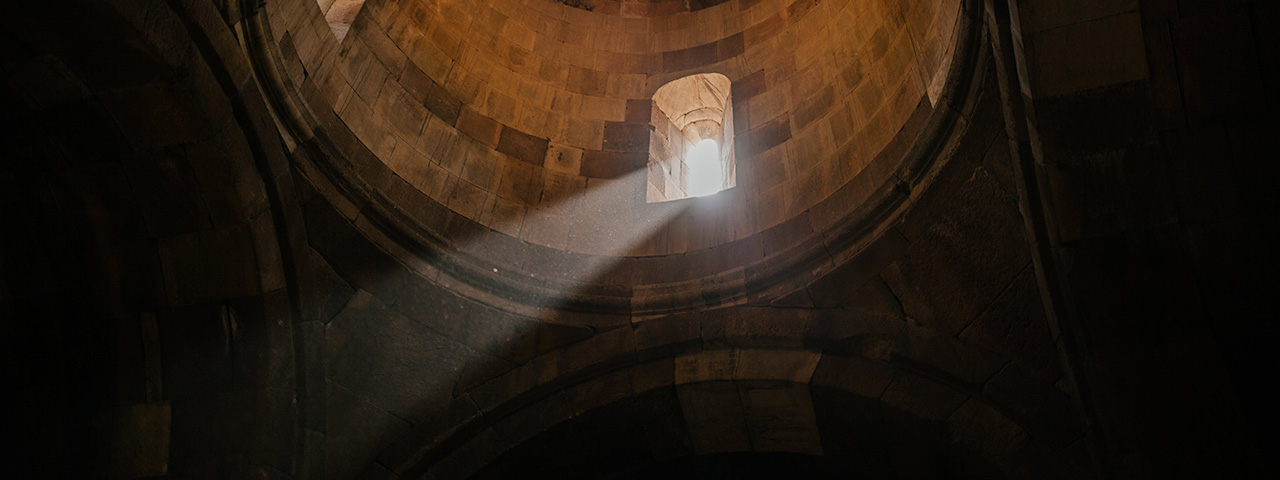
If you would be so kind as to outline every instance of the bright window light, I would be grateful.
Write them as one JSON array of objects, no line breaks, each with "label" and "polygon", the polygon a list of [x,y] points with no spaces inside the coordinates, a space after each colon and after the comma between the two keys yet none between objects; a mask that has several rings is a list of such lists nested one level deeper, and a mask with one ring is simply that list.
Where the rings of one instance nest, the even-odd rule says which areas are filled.
[{"label": "bright window light", "polygon": [[704,139],[688,151],[685,162],[688,167],[687,178],[687,191],[690,196],[707,196],[721,191],[722,173],[718,143],[711,139]]}]

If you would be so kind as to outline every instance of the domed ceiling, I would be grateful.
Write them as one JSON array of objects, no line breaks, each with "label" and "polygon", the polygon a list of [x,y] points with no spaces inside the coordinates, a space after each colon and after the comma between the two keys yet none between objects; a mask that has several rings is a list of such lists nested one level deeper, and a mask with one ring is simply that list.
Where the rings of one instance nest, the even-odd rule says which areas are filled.
[{"label": "domed ceiling", "polygon": [[[9,120],[0,165],[0,317],[13,367],[15,478],[621,478],[771,474],[877,478],[1165,478],[1189,475],[1263,479],[1255,425],[1266,416],[1262,379],[1274,269],[1275,191],[1265,181],[1274,153],[1274,40],[1264,27],[1280,16],[1274,2],[1238,2],[1173,9],[1123,2],[1014,2],[870,0],[191,0],[185,1],[59,0],[14,3],[0,32],[0,114]],[[689,191],[691,146],[718,143],[722,192],[699,197]]]},{"label": "domed ceiling", "polygon": [[[377,207],[347,213],[399,232],[406,263],[425,259],[427,276],[443,272],[461,283],[510,301],[511,308],[554,304],[579,308],[657,312],[705,301],[687,297],[690,283],[716,291],[717,301],[732,303],[772,288],[756,271],[777,271],[832,263],[826,246],[840,229],[875,229],[873,224],[849,221],[900,180],[904,156],[932,116],[952,114],[942,104],[950,66],[963,26],[959,1],[841,0],[618,1],[614,0],[370,0],[340,41],[307,0],[293,0],[271,10],[267,27],[278,48],[279,90],[300,143],[318,137],[310,176],[327,178],[334,190],[320,193],[358,205],[367,200]],[[703,72],[723,75],[731,81],[731,145],[736,161],[735,187],[707,197],[652,203],[646,201],[646,179],[660,169],[650,152],[655,92],[669,82]]]}]

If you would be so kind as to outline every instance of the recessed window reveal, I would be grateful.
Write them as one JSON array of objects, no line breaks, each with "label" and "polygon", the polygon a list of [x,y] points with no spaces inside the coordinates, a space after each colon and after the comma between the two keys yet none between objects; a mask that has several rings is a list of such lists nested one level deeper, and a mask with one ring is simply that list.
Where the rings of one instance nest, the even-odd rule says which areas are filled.
[{"label": "recessed window reveal", "polygon": [[735,186],[735,163],[733,143],[732,110],[729,78],[719,74],[698,74],[674,80],[659,88],[653,98],[648,172],[647,201],[651,203],[711,195]]}]

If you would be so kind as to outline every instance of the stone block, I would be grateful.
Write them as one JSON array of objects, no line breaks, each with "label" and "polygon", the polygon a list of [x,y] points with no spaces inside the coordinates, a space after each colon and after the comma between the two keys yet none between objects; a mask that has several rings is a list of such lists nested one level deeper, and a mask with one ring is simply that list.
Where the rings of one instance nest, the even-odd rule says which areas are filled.
[{"label": "stone block", "polygon": [[961,330],[1000,294],[1030,261],[1030,252],[1025,242],[1022,219],[1017,212],[1014,199],[1000,189],[994,176],[979,168],[967,178],[959,171],[949,181],[963,183],[935,184],[934,192],[949,192],[921,202],[915,207],[926,220],[904,224],[901,231],[911,243],[903,258],[884,272],[885,280],[902,301],[908,316],[933,328],[954,334]]},{"label": "stone block", "polygon": [[722,452],[751,451],[751,437],[746,425],[738,390],[734,383],[720,381],[681,385],[677,387],[681,408],[696,453],[702,455]]},{"label": "stone block", "polygon": [[[353,302],[332,322],[326,335],[341,335],[343,340],[330,348],[327,372],[332,384],[358,393],[372,405],[401,419],[416,421],[426,418],[448,403],[467,359],[476,354],[465,347],[460,341],[476,342],[452,332],[453,338],[433,328],[452,320],[465,324],[467,319],[457,317],[458,310],[451,304],[437,303],[446,297],[425,294],[430,290],[414,290],[413,306],[397,304],[395,308],[414,315],[418,320],[411,319],[391,308],[375,297],[363,302]],[[435,308],[436,316],[422,317],[423,307]],[[341,413],[330,406],[330,427]]]},{"label": "stone block", "polygon": [[743,33],[744,47],[748,49],[773,37],[783,31],[788,24],[787,19],[782,16],[780,12],[775,14],[758,23],[747,28]]},{"label": "stone block", "polygon": [[650,122],[652,117],[653,101],[646,99],[633,99],[627,101],[625,122],[630,123],[646,124]]},{"label": "stone block", "polygon": [[828,85],[812,97],[801,102],[793,110],[797,130],[802,129],[822,117],[835,106],[835,97],[833,89]]},{"label": "stone block", "polygon": [[751,74],[736,81],[731,84],[731,97],[736,109],[741,105],[745,105],[746,101],[765,91],[767,88],[765,70],[759,70]]},{"label": "stone block", "polygon": [[184,235],[160,241],[161,261],[164,269],[166,289],[171,305],[189,305],[215,300],[252,295],[260,293],[260,284],[252,237],[248,229],[243,226],[239,228],[212,230]]},{"label": "stone block", "polygon": [[1059,355],[1049,328],[1034,271],[1029,268],[1019,276],[974,322],[961,333],[960,339],[1018,361],[1045,378],[1056,378],[1061,375]]},{"label": "stone block", "polygon": [[189,163],[180,159],[140,163],[126,167],[126,173],[138,199],[139,209],[151,233],[163,237],[189,233],[211,227],[207,203],[203,197],[201,185]]},{"label": "stone block", "polygon": [[[802,346],[802,334],[810,327],[809,318],[800,310],[781,310],[765,307],[740,306],[736,307],[712,310],[703,315],[701,328],[705,348],[723,348],[724,346],[743,347],[797,348]],[[751,246],[758,249],[758,243]],[[715,300],[708,298],[709,303]]]},{"label": "stone block", "polygon": [[822,445],[808,385],[800,383],[756,382],[739,383],[739,390],[745,422],[751,438],[752,450],[759,452],[791,452],[812,455],[822,455]]},{"label": "stone block", "polygon": [[232,386],[232,360],[230,356],[229,346],[232,339],[232,316],[227,307],[217,304],[205,304],[159,312],[157,316],[158,333],[161,347],[163,372],[163,387],[165,398],[177,401],[204,396],[214,395],[230,390]]},{"label": "stone block", "polygon": [[469,153],[462,168],[461,175],[462,179],[470,182],[486,192],[497,190],[505,164],[503,156],[490,151],[481,150]]},{"label": "stone block", "polygon": [[324,436],[325,464],[325,476],[344,478],[354,478],[402,433],[410,426],[390,413],[373,405],[342,385],[330,385],[327,391],[327,428]]},{"label": "stone block", "polygon": [[1148,72],[1140,16],[1137,12],[1117,15],[1037,33],[1027,40],[1027,50],[1032,53],[1028,69],[1031,76],[1032,92],[1037,98],[1058,96],[1147,78]]},{"label": "stone block", "polygon": [[407,63],[401,72],[399,78],[399,83],[411,97],[422,104],[431,113],[442,120],[445,124],[452,125],[456,124],[461,113],[462,102],[442,86],[428,77],[412,63]]},{"label": "stone block", "polygon": [[581,97],[582,103],[579,112],[585,119],[621,122],[625,120],[626,112],[626,100],[619,98],[613,98],[585,95]]},{"label": "stone block", "polygon": [[223,120],[202,115],[193,95],[181,87],[157,84],[145,84],[98,94],[100,98],[116,121],[124,135],[135,148],[142,149],[185,143],[208,138],[216,132],[215,127],[209,122]]},{"label": "stone block", "polygon": [[739,350],[723,350],[709,350],[680,356],[676,358],[675,369],[675,384],[683,384],[724,380],[733,380],[737,367]]},{"label": "stone block", "polygon": [[841,306],[848,308],[859,308],[851,294],[868,282],[876,279],[882,271],[906,253],[909,243],[897,230],[890,230],[874,242],[862,249],[847,261],[838,266],[828,274],[807,287],[816,306],[826,308]]},{"label": "stone block", "polygon": [[602,144],[603,150],[614,152],[628,152],[632,153],[641,152],[648,153],[650,138],[650,126],[643,123],[630,123],[606,122],[604,126]]},{"label": "stone block", "polygon": [[580,174],[587,177],[611,179],[620,178],[635,171],[645,169],[648,159],[648,152],[621,152],[599,151],[585,151],[581,163]]},{"label": "stone block", "polygon": [[1040,377],[1015,363],[1008,366],[995,376],[983,389],[984,397],[999,407],[1001,412],[1007,415],[1036,439],[1044,442],[1054,448],[1063,448],[1086,435],[1072,398],[1048,382],[1046,378]]},{"label": "stone block", "polygon": [[531,209],[525,218],[519,234],[519,238],[530,243],[551,248],[562,249],[566,248],[569,240],[570,224],[570,218],[542,210],[535,210]]},{"label": "stone block", "polygon": [[501,196],[511,200],[518,200],[527,204],[532,204],[537,200],[537,195],[540,190],[540,181],[535,185],[535,179],[541,176],[541,171],[536,166],[510,158],[505,161],[503,169],[502,179],[497,193]]},{"label": "stone block", "polygon": [[998,461],[1008,458],[1029,442],[1028,434],[1015,423],[991,407],[976,399],[969,399],[947,421],[951,439],[955,443],[978,452],[985,457]]},{"label": "stone block", "polygon": [[824,387],[849,392],[857,396],[878,401],[894,377],[892,369],[882,363],[855,357],[844,357],[832,355],[823,355],[815,368],[811,381],[814,387]]},{"label": "stone block", "polygon": [[717,43],[713,42],[688,48],[672,51],[663,52],[663,71],[667,73],[682,72],[714,63],[719,60],[719,51]]},{"label": "stone block", "polygon": [[[1081,23],[1122,14],[1139,10],[1139,0],[1097,0],[1075,1],[1045,0],[1017,0],[1018,27],[1023,34],[1031,34],[1064,26]],[[1142,10],[1144,17],[1148,9],[1144,6]]]},{"label": "stone block", "polygon": [[550,172],[560,172],[575,175],[579,174],[582,164],[582,149],[564,145],[557,145],[557,143],[549,143],[547,150],[547,158],[543,162],[543,167]]},{"label": "stone block", "polygon": [[575,66],[570,66],[568,76],[566,88],[570,91],[587,95],[601,96],[605,94],[608,87],[609,80],[609,76],[606,72]]},{"label": "stone block", "polygon": [[168,474],[171,410],[168,403],[140,404],[127,407],[116,414],[111,443],[112,452],[110,473],[113,478],[137,478],[163,476]]},{"label": "stone block", "polygon": [[767,123],[749,131],[735,135],[735,144],[736,154],[739,159],[747,159],[783,143],[791,138],[790,117],[786,113]]},{"label": "stone block", "polygon": [[388,77],[373,107],[375,115],[388,127],[394,130],[401,138],[416,139],[421,133],[427,118],[428,112],[423,106],[413,99],[408,92],[404,89],[392,78]]},{"label": "stone block", "polygon": [[500,141],[500,137],[504,126],[493,119],[483,115],[469,107],[463,107],[456,126],[458,130],[474,139],[492,147],[496,147]]},{"label": "stone block", "polygon": [[357,27],[356,32],[360,39],[378,61],[384,65],[388,70],[393,72],[401,70],[408,63],[405,55],[399,48],[388,36],[384,30],[368,23],[362,23]]},{"label": "stone block", "polygon": [[765,350],[747,349],[738,352],[734,378],[741,380],[778,380],[803,384],[809,384],[821,355],[815,352],[800,350]]},{"label": "stone block", "polygon": [[304,217],[307,221],[307,233],[311,244],[321,256],[329,262],[337,273],[354,287],[364,289],[393,299],[403,287],[407,269],[401,262],[377,247],[356,232],[353,226],[333,207],[324,202],[313,202],[304,207]]},{"label": "stone block", "polygon": [[487,200],[487,194],[484,190],[468,181],[459,179],[454,185],[452,192],[445,203],[452,210],[460,215],[472,220],[478,221]]},{"label": "stone block", "polygon": [[568,145],[586,150],[600,150],[602,143],[604,122],[570,115],[566,118],[564,129],[560,136]]},{"label": "stone block", "polygon": [[728,60],[743,54],[745,49],[744,34],[740,32],[726,37],[717,42],[718,60],[723,61]]},{"label": "stone block", "polygon": [[379,96],[384,84],[390,73],[382,64],[370,61],[360,75],[351,85],[354,89],[357,96],[368,104],[373,104]]},{"label": "stone block", "polygon": [[910,326],[903,334],[893,339],[889,354],[892,361],[912,364],[936,377],[947,378],[957,383],[974,387],[981,385],[990,379],[1002,366],[1005,360],[987,351],[968,347],[960,343],[952,336],[928,329]]},{"label": "stone block", "polygon": [[962,393],[913,374],[899,373],[894,375],[893,379],[880,398],[885,408],[895,409],[927,422],[942,422],[952,415],[969,397]]}]

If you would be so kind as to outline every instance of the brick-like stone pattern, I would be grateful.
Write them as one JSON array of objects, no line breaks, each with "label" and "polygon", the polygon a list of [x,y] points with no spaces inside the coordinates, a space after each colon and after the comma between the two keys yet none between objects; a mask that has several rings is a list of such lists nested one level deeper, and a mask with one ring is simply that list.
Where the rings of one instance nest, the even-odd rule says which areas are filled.
[{"label": "brick-like stone pattern", "polygon": [[[313,110],[330,109],[381,162],[432,199],[487,227],[535,243],[565,249],[567,243],[547,240],[539,216],[577,216],[569,204],[544,209],[551,177],[563,174],[605,179],[624,179],[644,191],[644,164],[618,152],[630,152],[641,137],[619,124],[633,124],[634,102],[648,100],[659,85],[691,73],[714,71],[751,86],[735,99],[735,131],[746,144],[734,147],[741,193],[728,206],[728,217],[743,220],[730,229],[714,229],[710,223],[689,219],[690,230],[659,232],[659,238],[685,234],[688,238],[644,247],[645,254],[679,254],[678,245],[721,245],[761,231],[799,214],[852,180],[899,131],[931,86],[946,75],[959,1],[886,3],[878,0],[644,1],[593,1],[588,10],[549,1],[437,2],[430,7],[415,1],[371,0],[341,42],[310,19],[316,10],[308,0],[286,0],[267,9],[294,82],[318,90]],[[641,192],[603,228],[620,229],[663,213],[648,206]],[[508,171],[524,176],[524,167],[503,166],[511,161],[532,164],[530,193],[521,196],[500,188]],[[474,169],[488,184],[463,175],[463,164],[485,162]],[[486,148],[505,157],[496,162],[487,160]],[[839,32],[840,42],[826,42],[827,31]],[[619,255],[595,247],[581,253]],[[609,39],[589,33],[603,28],[611,33]],[[762,168],[782,173],[767,176],[752,173]],[[570,225],[570,235],[591,235]],[[824,88],[817,79],[839,78]]]},{"label": "brick-like stone pattern", "polygon": [[[387,470],[412,477],[429,468],[435,476],[501,475],[517,464],[540,471],[585,458],[561,447],[579,441],[563,435],[564,428],[604,428],[616,434],[597,446],[637,454],[625,463],[598,468],[640,468],[684,452],[697,452],[736,437],[760,451],[792,451],[806,444],[832,455],[877,442],[874,437],[848,436],[848,421],[888,436],[907,431],[930,439],[885,468],[912,471],[913,458],[930,458],[955,441],[997,459],[1025,448],[1058,458],[1042,465],[995,459],[981,471],[1026,474],[1060,464],[1071,477],[1091,468],[1071,452],[1084,438],[1070,395],[1059,387],[1063,374],[1043,311],[1023,234],[994,76],[989,76],[971,125],[932,189],[902,222],[822,278],[797,284],[797,293],[780,300],[656,318],[580,315],[552,324],[461,297],[404,265],[368,240],[318,195],[307,208],[309,231],[320,260],[332,266],[322,283],[348,300],[331,317],[327,340],[331,380],[330,415],[368,419],[366,424],[343,424],[330,431],[330,471],[345,477]],[[654,408],[668,404],[660,437],[634,437],[605,419],[608,408],[646,419],[628,408]],[[415,452],[440,440],[448,426],[488,419],[492,411],[509,412],[493,425],[460,445],[429,453],[431,460],[420,464]],[[788,244],[810,233],[818,219],[807,217],[770,236],[762,248]],[[737,354],[734,349],[800,348],[823,353],[816,365],[791,354]],[[624,376],[592,376],[615,365],[651,362]],[[957,390],[893,370],[902,368],[970,387]],[[751,384],[757,380],[813,383],[808,389]],[[704,359],[687,368],[664,362],[685,354]],[[744,423],[743,431],[727,432],[715,414]],[[885,416],[864,418],[849,406],[864,404]],[[862,383],[865,374],[881,375],[879,386]],[[636,264],[616,267],[617,275],[646,267]],[[526,464],[531,455],[561,460]],[[579,374],[592,379],[575,387]],[[557,375],[570,382],[555,388]],[[787,419],[757,422],[751,418]]]},{"label": "brick-like stone pattern", "polygon": [[[636,472],[691,454],[733,451],[816,454],[846,462],[825,467],[890,476],[1124,477],[1217,476],[1262,477],[1252,419],[1264,419],[1274,270],[1275,190],[1271,188],[1276,74],[1275,5],[1263,1],[1025,3],[1020,21],[1027,85],[989,65],[926,190],[913,192],[901,216],[844,250],[820,236],[897,172],[878,159],[901,159],[934,109],[927,78],[908,75],[895,92],[867,86],[947,55],[907,29],[847,29],[874,53],[835,70],[794,63],[813,46],[780,44],[837,2],[706,1],[684,15],[645,17],[622,7],[666,2],[615,2],[618,11],[586,12],[543,1],[567,20],[555,34],[573,59],[589,49],[605,21],[675,32],[657,52],[734,52],[734,36],[685,24],[705,13],[763,20],[741,29],[742,57],[797,54],[733,76],[735,126],[751,159],[744,177],[757,204],[739,238],[737,210],[692,208],[620,260],[570,254],[617,242],[603,226],[636,199],[614,194],[584,203],[579,192],[613,192],[628,168],[643,168],[647,148],[627,125],[647,122],[637,98],[542,97],[610,115],[562,117],[580,137],[571,141],[520,123],[522,105],[538,92],[486,91],[482,102],[445,80],[477,45],[431,15],[504,25],[464,31],[510,46],[545,41],[495,0],[476,13],[442,1],[440,10],[414,9],[417,3],[370,0],[344,43],[337,44],[309,0],[268,7],[290,75],[309,104],[333,107],[317,115],[336,148],[407,215],[483,242],[464,252],[503,266],[520,264],[547,283],[574,277],[588,264],[599,274],[582,292],[623,292],[636,304],[588,314],[551,300],[531,312],[505,291],[475,291],[389,240],[368,205],[354,204],[309,167],[310,144],[287,152],[228,21],[240,21],[226,2],[170,2],[138,10],[119,2],[82,2],[83,15],[64,15],[57,4],[17,3],[0,39],[0,136],[0,311],[14,392],[17,477],[436,478]],[[664,289],[700,291],[692,284],[654,285],[764,262],[741,273],[745,282],[778,275],[777,289],[729,304],[709,295],[671,315],[637,316],[630,309],[663,302]],[[884,143],[849,141],[834,158],[870,158],[856,171],[818,162],[837,139],[876,138]],[[893,2],[852,3],[909,25],[931,7],[881,10]],[[623,83],[593,66],[579,88],[608,94]],[[831,249],[820,265],[790,265],[796,245]],[[408,54],[386,32],[421,27]],[[871,110],[821,109],[828,95]],[[1047,188],[1037,205],[1024,196],[1039,177]],[[832,119],[870,119],[860,131]],[[616,65],[662,69],[640,59]],[[483,238],[482,224],[506,231]]]}]

